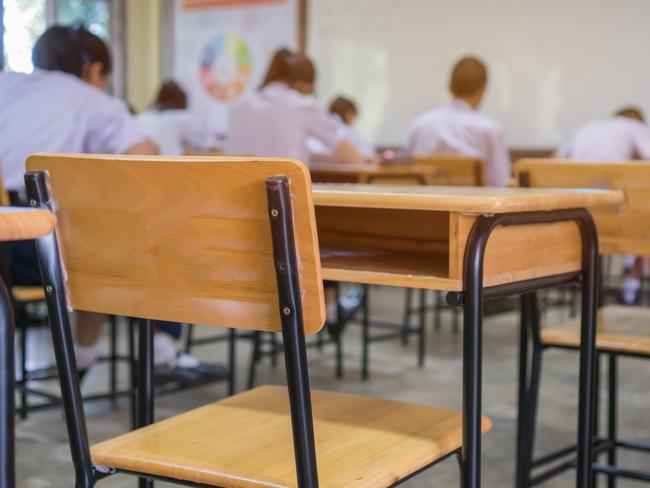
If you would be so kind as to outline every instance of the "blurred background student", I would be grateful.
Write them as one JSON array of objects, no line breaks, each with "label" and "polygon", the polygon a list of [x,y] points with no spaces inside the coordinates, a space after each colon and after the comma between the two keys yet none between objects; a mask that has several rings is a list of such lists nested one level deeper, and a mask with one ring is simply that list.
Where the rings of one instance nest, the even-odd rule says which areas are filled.
[{"label": "blurred background student", "polygon": [[505,186],[511,175],[511,162],[502,126],[478,110],[484,98],[488,80],[487,66],[477,57],[464,57],[455,64],[450,77],[449,89],[453,99],[451,103],[425,113],[414,120],[409,130],[408,151],[411,156],[427,156],[435,154],[447,154],[482,158],[485,162],[485,181],[488,186]]},{"label": "blurred background student", "polygon": [[[341,96],[337,96],[331,103],[329,107],[329,111],[334,120],[337,124],[340,136],[349,141],[363,157],[367,161],[372,160],[376,155],[376,151],[374,147],[366,142],[353,128],[354,123],[358,115],[358,110],[356,104],[348,98]],[[318,140],[311,137],[308,141],[311,161],[324,160],[335,162],[327,147]]]},{"label": "blurred background student", "polygon": [[[158,147],[138,128],[125,102],[106,93],[112,65],[108,48],[102,40],[82,27],[51,26],[37,41],[33,50],[33,63],[36,69],[30,74],[7,72],[0,73],[0,159],[4,183],[14,205],[26,205],[24,182],[25,162],[29,155],[40,152],[67,153],[158,154]],[[98,345],[105,315],[77,311],[76,316],[75,347],[77,366],[82,377],[99,356]],[[156,333],[155,338],[155,360],[162,374],[173,371],[188,378],[210,369],[195,358],[181,355],[168,334]],[[41,285],[41,280],[33,241],[22,241],[8,245],[10,282],[15,285]],[[159,324],[175,335],[180,330],[177,324]]]},{"label": "blurred background student", "polygon": [[233,105],[230,111],[230,136],[228,152],[234,155],[245,155],[265,157],[280,157],[293,158],[308,163],[308,153],[307,140],[311,137],[319,140],[340,163],[362,163],[364,158],[350,141],[341,132],[338,126],[325,109],[311,96],[316,76],[316,70],[311,60],[301,54],[282,49],[276,52],[273,56],[261,88]]},{"label": "blurred background student", "polygon": [[207,129],[205,124],[192,112],[188,110],[188,102],[186,93],[175,81],[167,80],[162,83],[155,100],[150,109],[136,116],[135,121],[140,130],[158,146],[162,155],[178,155],[214,151],[216,146],[214,137]]},{"label": "blurred background student", "polygon": [[[646,123],[642,111],[636,107],[625,107],[616,112],[613,116],[603,119],[590,122],[580,128],[571,139],[558,149],[557,157],[566,159],[579,160],[624,162],[630,160],[650,160],[650,128]],[[625,262],[625,268],[620,301],[626,304],[635,304],[638,300],[646,259],[627,256]]]}]

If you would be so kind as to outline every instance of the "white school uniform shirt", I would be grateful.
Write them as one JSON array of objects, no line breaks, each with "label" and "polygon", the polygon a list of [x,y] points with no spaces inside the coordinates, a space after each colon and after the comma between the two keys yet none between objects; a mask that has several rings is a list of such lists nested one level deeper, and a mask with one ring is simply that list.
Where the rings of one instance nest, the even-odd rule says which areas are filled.
[{"label": "white school uniform shirt", "polygon": [[[373,158],[376,152],[375,148],[369,144],[356,132],[352,126],[344,122],[338,114],[331,114],[331,117],[337,125],[339,133],[339,139],[346,139],[349,143],[353,145],[362,157],[367,160]],[[321,155],[330,155],[333,149],[326,146],[323,142],[316,138],[310,137],[307,142],[307,146],[310,154]]]},{"label": "white school uniform shirt", "polygon": [[6,190],[24,190],[25,161],[29,155],[40,152],[115,153],[122,153],[146,139],[134,123],[125,103],[84,82],[72,75],[56,71],[35,70],[32,74],[27,74],[8,72],[0,74],[0,163]]},{"label": "white school uniform shirt", "polygon": [[304,95],[282,83],[274,82],[259,90],[250,94],[230,108],[230,133],[228,147],[228,152],[233,155],[292,158],[308,163],[307,139],[313,137],[321,141],[329,150],[334,150],[343,137],[337,125],[324,108],[311,97]]},{"label": "white school uniform shirt", "polygon": [[483,114],[475,110],[463,100],[455,99],[449,104],[428,112],[416,118],[409,129],[408,150],[411,156],[429,156],[435,154],[449,154],[481,158],[485,161],[486,181],[487,186],[505,186],[511,175],[511,163],[503,129],[500,124]]},{"label": "white school uniform shirt", "polygon": [[580,128],[572,138],[558,150],[556,155],[561,158],[579,160],[625,161],[639,159],[650,160],[650,127],[636,120],[625,117],[615,116],[603,120],[593,121]]},{"label": "white school uniform shirt", "polygon": [[214,147],[216,142],[213,136],[207,129],[205,124],[195,114],[188,110],[179,109],[169,110],[161,110],[151,109],[135,116],[135,122],[141,131],[153,142],[158,146],[161,155],[182,155],[189,149],[208,150]]}]

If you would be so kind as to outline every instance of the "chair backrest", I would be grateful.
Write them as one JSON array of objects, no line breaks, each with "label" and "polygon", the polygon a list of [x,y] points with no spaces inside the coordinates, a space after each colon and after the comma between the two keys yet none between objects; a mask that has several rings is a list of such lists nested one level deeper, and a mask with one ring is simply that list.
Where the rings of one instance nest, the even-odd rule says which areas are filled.
[{"label": "chair backrest", "polygon": [[571,161],[552,159],[526,159],[517,161],[515,168],[515,175],[521,186],[541,188],[593,188],[614,189],[623,191],[626,197],[624,205],[619,208],[600,208],[590,209],[598,229],[600,252],[604,254],[634,254],[638,256],[650,256],[650,162],[635,161],[619,162],[601,162]]},{"label": "chair backrest", "polygon": [[280,331],[280,315],[266,185],[266,178],[284,175],[289,181],[305,334],[319,331],[324,321],[324,305],[320,263],[309,172],[301,162],[278,159],[63,155],[33,155],[27,162],[28,171],[47,171],[60,253],[65,273],[68,305],[75,309],[116,315],[269,331]]},{"label": "chair backrest", "polygon": [[412,158],[416,164],[433,166],[437,169],[435,173],[430,179],[429,184],[449,186],[484,186],[485,182],[484,167],[484,161],[479,158],[456,156],[438,155],[440,156],[433,155],[424,157],[416,157]]}]

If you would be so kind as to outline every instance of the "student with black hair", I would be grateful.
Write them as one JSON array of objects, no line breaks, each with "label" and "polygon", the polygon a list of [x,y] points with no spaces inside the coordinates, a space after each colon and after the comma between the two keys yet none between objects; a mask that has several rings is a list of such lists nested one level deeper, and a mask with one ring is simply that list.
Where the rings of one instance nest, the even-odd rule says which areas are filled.
[{"label": "student with black hair", "polygon": [[136,116],[136,124],[148,137],[158,145],[161,155],[178,155],[197,152],[203,152],[215,149],[215,137],[210,132],[203,121],[188,109],[188,102],[186,93],[179,84],[171,80],[167,80],[162,83],[155,100],[150,109]]},{"label": "student with black hair", "polygon": [[[5,188],[9,191],[13,205],[25,204],[24,176],[25,162],[29,155],[40,152],[69,153],[158,154],[158,148],[138,128],[125,102],[106,93],[112,65],[108,48],[102,40],[82,27],[52,26],[43,33],[34,46],[32,59],[36,70],[30,74],[7,72],[0,73],[0,161]],[[76,312],[75,348],[78,367],[82,375],[98,357],[98,343],[105,317],[99,314]],[[41,281],[33,241],[23,241],[11,244],[8,249],[11,280],[14,285],[40,285]],[[156,334],[155,347],[156,362],[161,365],[180,362],[177,351],[167,334]],[[196,360],[185,362],[196,367]]]}]

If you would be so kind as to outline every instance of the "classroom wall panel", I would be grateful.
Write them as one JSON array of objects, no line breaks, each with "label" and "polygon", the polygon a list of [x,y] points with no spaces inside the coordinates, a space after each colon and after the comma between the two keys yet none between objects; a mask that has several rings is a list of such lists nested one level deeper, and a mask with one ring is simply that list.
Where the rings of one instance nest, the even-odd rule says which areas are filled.
[{"label": "classroom wall panel", "polygon": [[308,0],[307,49],[319,66],[318,96],[324,103],[338,93],[346,93],[358,100],[361,110],[359,128],[363,135],[378,144],[404,144],[411,118],[448,100],[447,85],[450,66],[461,55],[472,53],[484,57],[492,70],[484,111],[504,123],[510,146],[541,148],[557,145],[580,125],[591,119],[608,115],[624,104],[638,104],[650,114],[650,30],[647,25],[650,14],[650,3],[646,0],[399,0]]}]

